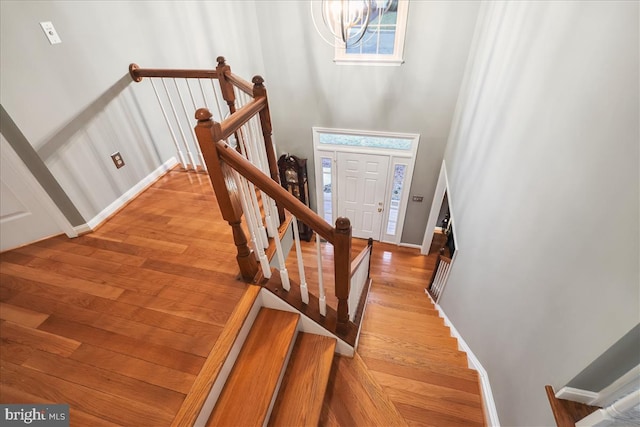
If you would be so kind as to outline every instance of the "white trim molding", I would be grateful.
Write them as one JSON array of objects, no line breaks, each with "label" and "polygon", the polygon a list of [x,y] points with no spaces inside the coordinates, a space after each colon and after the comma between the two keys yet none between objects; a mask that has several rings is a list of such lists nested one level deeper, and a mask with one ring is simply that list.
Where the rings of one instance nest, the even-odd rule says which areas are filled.
[{"label": "white trim molding", "polygon": [[468,363],[468,367],[477,371],[480,382],[484,411],[486,418],[485,422],[487,426],[496,427],[500,427],[498,415],[488,375],[486,371],[463,338],[446,315],[442,308],[438,304],[434,302],[430,295],[425,291],[426,296],[431,300],[443,319],[446,326],[450,327],[451,335],[457,339],[459,351],[464,351],[467,355]]},{"label": "white trim molding", "polygon": [[555,397],[559,399],[568,400],[585,404],[589,405],[598,398],[599,394],[591,391],[578,389],[569,387],[564,387],[556,393]]},{"label": "white trim molding", "polygon": [[[373,240],[399,245],[401,241],[409,199],[409,195],[413,177],[416,155],[420,141],[420,134],[407,133],[358,130],[353,130],[333,128],[312,127],[313,147],[314,145],[315,188],[316,210],[321,217],[325,217],[323,196],[324,192],[322,162],[323,158],[330,159],[332,163],[331,177],[332,197],[331,201],[333,218],[331,224],[337,217],[337,188],[338,182],[336,168],[337,152],[379,155],[389,157],[389,166],[386,187],[385,202],[390,201],[393,184],[395,166],[402,165],[406,166],[396,225],[395,234],[386,234],[390,209],[385,208],[381,222],[380,237]],[[359,145],[345,145],[326,143],[321,143],[321,137],[325,134],[406,140],[410,143],[406,148],[384,148]]]},{"label": "white trim molding", "polygon": [[83,234],[94,230],[111,216],[123,207],[130,201],[136,197],[155,181],[171,169],[178,163],[175,157],[171,157],[161,165],[132,187],[125,193],[110,204],[85,224],[73,228],[79,234]]},{"label": "white trim molding", "polygon": [[[446,164],[445,160],[443,159],[430,211],[421,248],[421,253],[424,255],[428,254],[433,238],[433,234],[437,224],[437,220],[445,193],[447,194],[449,207],[450,221],[452,224],[454,220],[451,193],[448,180]],[[459,250],[457,241],[455,241],[456,247],[456,251]],[[454,234],[454,240],[456,237],[455,232]]]},{"label": "white trim molding", "polygon": [[608,386],[601,390],[596,392],[588,390],[578,389],[566,386],[559,390],[555,395],[558,399],[570,400],[588,405],[604,407],[612,404],[619,399],[637,389],[640,383],[640,365],[635,366]]}]

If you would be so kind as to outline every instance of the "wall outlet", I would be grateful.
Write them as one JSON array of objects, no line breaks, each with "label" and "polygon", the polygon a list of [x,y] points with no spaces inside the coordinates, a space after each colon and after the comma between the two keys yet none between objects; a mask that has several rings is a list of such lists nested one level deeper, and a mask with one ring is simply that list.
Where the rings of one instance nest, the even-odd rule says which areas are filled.
[{"label": "wall outlet", "polygon": [[412,201],[417,202],[422,202],[424,197],[423,196],[413,195],[412,197]]},{"label": "wall outlet", "polygon": [[40,24],[48,39],[51,45],[61,43],[61,39],[58,34],[53,25],[52,22],[48,21],[49,22],[40,22]]},{"label": "wall outlet", "polygon": [[111,157],[117,169],[118,169],[124,166],[126,164],[125,163],[120,153],[118,152],[116,152],[112,154]]}]

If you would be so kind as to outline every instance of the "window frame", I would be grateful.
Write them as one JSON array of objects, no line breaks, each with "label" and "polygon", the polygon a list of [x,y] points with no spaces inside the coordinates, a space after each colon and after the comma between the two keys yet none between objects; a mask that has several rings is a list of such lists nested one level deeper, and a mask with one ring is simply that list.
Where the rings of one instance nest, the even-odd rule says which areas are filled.
[{"label": "window frame", "polygon": [[403,56],[408,13],[409,0],[398,0],[395,37],[394,44],[394,52],[392,55],[382,54],[361,54],[347,53],[344,45],[336,45],[335,48],[334,62],[339,65],[367,65],[390,66],[398,66],[405,62]]}]

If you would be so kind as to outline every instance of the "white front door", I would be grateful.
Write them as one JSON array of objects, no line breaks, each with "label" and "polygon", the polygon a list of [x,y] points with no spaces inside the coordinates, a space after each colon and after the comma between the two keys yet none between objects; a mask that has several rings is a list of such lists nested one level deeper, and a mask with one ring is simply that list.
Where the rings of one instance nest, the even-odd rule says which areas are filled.
[{"label": "white front door", "polygon": [[389,156],[343,152],[337,152],[336,166],[337,172],[337,216],[349,217],[352,227],[352,236],[360,238],[372,238],[376,240],[380,240],[385,209],[386,195],[386,185],[388,176]]},{"label": "white front door", "polygon": [[44,191],[30,173],[22,161],[11,147],[4,137],[1,137],[0,176],[0,251],[10,249],[61,233],[63,230],[53,217],[57,212],[51,212],[51,206],[46,206],[50,201],[40,199]]}]

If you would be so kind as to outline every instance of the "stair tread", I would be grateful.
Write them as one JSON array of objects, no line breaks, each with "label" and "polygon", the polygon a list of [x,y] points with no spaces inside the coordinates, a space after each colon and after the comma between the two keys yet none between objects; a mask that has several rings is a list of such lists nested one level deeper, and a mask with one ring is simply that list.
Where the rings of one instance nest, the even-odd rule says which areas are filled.
[{"label": "stair tread", "polygon": [[208,421],[206,426],[249,425],[262,425],[266,419],[273,396],[282,372],[290,348],[295,337],[299,314],[271,309],[262,307],[246,340]]},{"label": "stair tread", "polygon": [[386,393],[373,376],[357,352],[352,359],[336,356],[323,405],[323,409],[319,425],[340,425],[385,426],[407,426],[406,422]]},{"label": "stair tread", "polygon": [[331,369],[336,343],[336,339],[319,335],[304,333],[300,333],[295,344],[286,373],[269,422],[269,426],[318,426],[323,401]]}]

